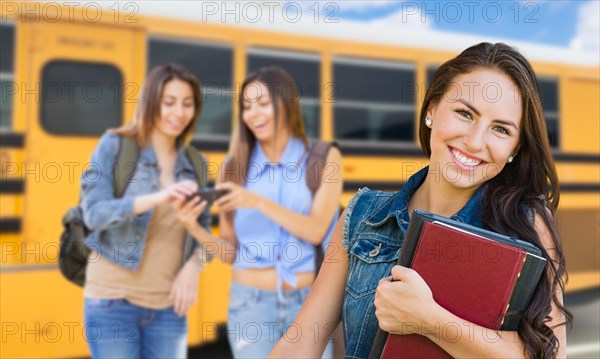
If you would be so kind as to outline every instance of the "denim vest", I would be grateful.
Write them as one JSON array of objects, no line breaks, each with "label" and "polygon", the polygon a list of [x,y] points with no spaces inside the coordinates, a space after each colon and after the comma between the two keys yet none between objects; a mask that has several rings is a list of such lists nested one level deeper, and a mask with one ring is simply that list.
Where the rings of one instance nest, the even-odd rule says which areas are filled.
[{"label": "denim vest", "polygon": [[[148,211],[138,216],[133,213],[133,204],[135,197],[152,193],[160,189],[160,169],[152,144],[140,150],[134,174],[121,198],[114,198],[113,174],[115,170],[130,171],[132,163],[115,165],[119,149],[119,135],[106,133],[102,137],[82,175],[81,182],[82,193],[81,202],[85,224],[91,231],[85,241],[86,246],[118,265],[130,270],[136,270],[143,255],[148,226],[153,210]],[[174,172],[176,182],[186,179],[196,181],[195,171],[180,143],[179,143]],[[188,259],[194,249],[202,247],[187,233],[181,263]],[[209,232],[211,219],[208,207],[201,216],[199,222]]]},{"label": "denim vest", "polygon": [[[343,306],[343,320],[344,338],[346,345],[346,358],[367,358],[378,327],[378,322],[375,314],[374,297],[379,280],[391,274],[392,267],[396,264],[409,221],[408,204],[411,197],[426,178],[428,166],[410,177],[401,191],[392,193],[370,190],[366,188],[360,189],[348,204],[343,224],[343,245],[348,254],[349,263],[346,290]],[[462,209],[450,218],[482,228],[481,201],[484,190],[483,185],[474,194]]]}]

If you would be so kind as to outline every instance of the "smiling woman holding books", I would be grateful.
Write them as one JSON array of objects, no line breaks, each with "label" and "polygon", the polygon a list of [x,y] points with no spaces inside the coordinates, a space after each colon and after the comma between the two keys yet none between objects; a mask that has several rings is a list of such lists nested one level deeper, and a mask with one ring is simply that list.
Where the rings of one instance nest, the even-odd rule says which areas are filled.
[{"label": "smiling woman holding books", "polygon": [[[333,234],[327,259],[291,331],[302,329],[303,336],[289,335],[295,341],[281,339],[271,354],[272,357],[319,357],[331,333],[342,319],[347,358],[368,358],[378,328],[394,334],[419,334],[431,340],[449,356],[461,358],[467,357],[554,358],[566,356],[566,325],[573,319],[563,305],[565,262],[556,228],[555,211],[559,202],[558,180],[550,149],[536,77],[528,61],[516,50],[504,44],[481,43],[467,49],[437,69],[423,102],[420,117],[420,144],[430,159],[429,166],[414,174],[399,192],[389,193],[361,188],[349,203]],[[500,331],[480,326],[453,314],[436,302],[429,286],[415,270],[396,265],[412,213],[416,208],[477,227],[518,238],[537,246],[547,262],[530,304],[520,315],[517,331]]]}]

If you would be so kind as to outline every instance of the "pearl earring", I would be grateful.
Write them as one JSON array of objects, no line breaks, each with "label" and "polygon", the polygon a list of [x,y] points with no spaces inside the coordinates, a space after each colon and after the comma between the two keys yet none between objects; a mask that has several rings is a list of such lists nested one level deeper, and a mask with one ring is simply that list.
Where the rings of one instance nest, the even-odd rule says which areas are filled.
[{"label": "pearl earring", "polygon": [[507,161],[508,163],[512,163],[514,159],[514,155],[513,157],[512,155],[508,157]]},{"label": "pearl earring", "polygon": [[425,123],[428,128],[431,128],[432,126],[432,119],[427,117],[426,116]]}]

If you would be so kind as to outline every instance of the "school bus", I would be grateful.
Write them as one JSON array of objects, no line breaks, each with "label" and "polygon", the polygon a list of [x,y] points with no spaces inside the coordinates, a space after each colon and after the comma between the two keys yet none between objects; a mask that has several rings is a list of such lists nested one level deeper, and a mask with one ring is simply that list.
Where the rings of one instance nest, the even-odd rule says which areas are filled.
[{"label": "school bus", "polygon": [[[397,36],[359,24],[327,23],[310,20],[245,23],[204,21],[199,2],[178,2],[176,7],[160,2],[69,3],[4,1],[0,11],[2,104],[0,121],[1,187],[1,263],[0,288],[2,333],[0,356],[14,358],[44,357],[53,358],[89,356],[85,341],[97,338],[94,328],[84,328],[82,317],[83,291],[61,277],[57,265],[62,212],[78,202],[80,176],[104,129],[118,126],[131,119],[142,80],[151,66],[172,61],[188,67],[203,82],[204,106],[193,143],[214,164],[220,163],[226,154],[237,107],[236,94],[248,71],[264,65],[281,65],[298,81],[306,130],[312,139],[339,142],[343,153],[344,205],[360,186],[395,191],[426,162],[417,141],[417,115],[426,87],[436,67],[474,42],[474,38],[448,34],[417,37]],[[570,275],[569,292],[600,285],[598,248],[600,205],[600,115],[598,106],[600,71],[597,59],[581,54],[527,44],[522,46],[539,76],[545,113],[561,183],[560,228]],[[226,319],[230,267],[213,261],[201,274],[198,301],[189,314],[189,345],[197,345],[214,340]],[[210,166],[212,177],[217,167]],[[127,335],[119,332],[103,335]]]}]

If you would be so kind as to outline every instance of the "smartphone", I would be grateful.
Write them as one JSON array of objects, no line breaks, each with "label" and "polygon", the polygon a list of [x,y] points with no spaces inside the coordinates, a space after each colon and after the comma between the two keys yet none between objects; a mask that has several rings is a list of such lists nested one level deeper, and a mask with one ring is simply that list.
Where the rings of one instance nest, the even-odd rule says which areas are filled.
[{"label": "smartphone", "polygon": [[207,187],[198,189],[196,193],[192,195],[187,197],[188,201],[197,196],[199,196],[203,200],[207,201],[208,205],[210,205],[220,197],[229,193],[229,190],[223,189],[218,190],[213,187]]}]

